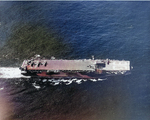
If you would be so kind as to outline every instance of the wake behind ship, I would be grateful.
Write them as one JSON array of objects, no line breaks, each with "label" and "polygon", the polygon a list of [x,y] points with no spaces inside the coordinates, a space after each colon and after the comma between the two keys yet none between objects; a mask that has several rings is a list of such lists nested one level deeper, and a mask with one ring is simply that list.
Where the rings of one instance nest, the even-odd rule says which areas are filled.
[{"label": "wake behind ship", "polygon": [[130,61],[126,61],[124,60],[120,61],[118,60],[100,59],[94,59],[94,57],[91,58],[93,59],[88,59],[70,60],[56,59],[53,57],[50,59],[43,59],[39,56],[41,55],[36,55],[35,57],[29,60],[24,60],[22,65],[21,65],[20,69],[24,75],[37,76],[41,77],[54,78],[96,78],[100,77],[103,73],[116,73],[114,72],[120,73],[124,73],[130,70]]}]

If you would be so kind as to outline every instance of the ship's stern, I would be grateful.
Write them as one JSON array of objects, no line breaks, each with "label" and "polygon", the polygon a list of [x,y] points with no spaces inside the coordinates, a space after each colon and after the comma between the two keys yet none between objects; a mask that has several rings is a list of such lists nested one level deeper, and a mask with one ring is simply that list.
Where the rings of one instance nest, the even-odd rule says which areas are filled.
[{"label": "ship's stern", "polygon": [[19,69],[21,70],[21,74],[26,74],[27,72],[27,67],[28,63],[27,65],[28,61],[26,60],[24,60],[20,68]]}]

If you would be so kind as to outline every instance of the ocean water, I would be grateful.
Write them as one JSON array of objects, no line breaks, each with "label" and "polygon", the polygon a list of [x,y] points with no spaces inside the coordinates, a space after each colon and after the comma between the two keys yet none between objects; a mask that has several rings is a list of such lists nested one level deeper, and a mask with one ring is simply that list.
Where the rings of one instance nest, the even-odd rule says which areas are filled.
[{"label": "ocean water", "polygon": [[0,39],[1,43],[0,46],[3,46],[10,35],[12,31],[12,27],[18,24],[35,23],[38,25],[43,25],[56,31],[68,42],[72,44],[73,50],[69,57],[78,59],[81,58],[90,58],[92,54],[97,58],[109,59],[128,60],[130,61],[133,68],[130,74],[128,75],[106,76],[99,80],[75,80],[71,83],[65,84],[62,82],[52,84],[52,80],[44,80],[28,78],[0,78],[0,120],[69,120],[144,120],[149,120],[150,116],[150,56],[149,58],[150,50],[150,2],[94,2],[90,1],[86,2],[53,2],[0,2]]}]

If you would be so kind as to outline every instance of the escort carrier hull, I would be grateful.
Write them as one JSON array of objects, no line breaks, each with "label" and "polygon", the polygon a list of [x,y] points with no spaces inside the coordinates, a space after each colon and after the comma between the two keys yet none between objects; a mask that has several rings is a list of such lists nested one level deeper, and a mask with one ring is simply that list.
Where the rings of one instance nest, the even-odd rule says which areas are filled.
[{"label": "escort carrier hull", "polygon": [[51,59],[41,59],[39,55],[29,60],[24,60],[22,65],[21,65],[20,69],[23,75],[32,76],[36,76],[50,78],[99,78],[102,74],[113,73],[124,73],[130,70],[130,61],[108,60],[107,58],[106,60],[100,59],[93,59],[95,58],[89,59],[70,60],[55,59],[54,57]]}]

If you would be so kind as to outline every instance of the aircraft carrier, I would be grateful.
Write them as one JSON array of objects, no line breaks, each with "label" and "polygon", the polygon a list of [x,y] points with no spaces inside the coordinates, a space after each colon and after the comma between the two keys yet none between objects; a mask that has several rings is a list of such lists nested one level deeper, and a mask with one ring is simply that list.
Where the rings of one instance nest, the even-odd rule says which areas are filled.
[{"label": "aircraft carrier", "polygon": [[94,59],[94,57],[93,55],[91,59],[84,59],[72,60],[56,59],[53,57],[50,59],[41,58],[40,55],[36,55],[35,57],[29,60],[24,60],[20,68],[22,74],[24,75],[44,77],[51,78],[97,78],[103,74],[112,73],[124,73],[128,71],[130,71],[130,61],[120,60],[122,61],[117,60],[101,59]]}]

